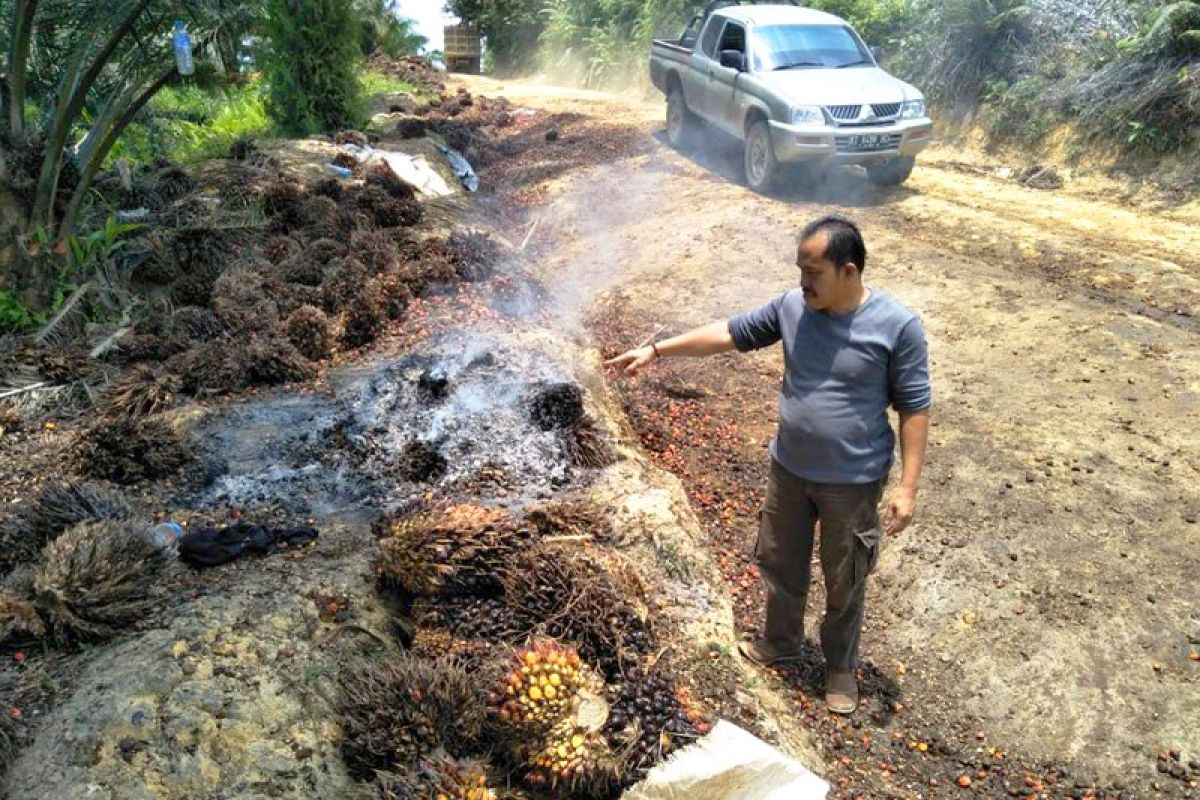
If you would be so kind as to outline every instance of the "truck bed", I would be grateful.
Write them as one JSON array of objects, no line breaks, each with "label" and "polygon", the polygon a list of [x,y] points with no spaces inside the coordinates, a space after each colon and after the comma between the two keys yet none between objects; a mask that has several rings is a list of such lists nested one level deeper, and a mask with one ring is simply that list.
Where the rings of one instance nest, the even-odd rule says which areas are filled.
[{"label": "truck bed", "polygon": [[650,75],[652,84],[661,91],[666,92],[664,76],[666,69],[666,64],[671,63],[687,64],[694,46],[694,37],[688,37],[683,39],[655,39],[651,41]]}]

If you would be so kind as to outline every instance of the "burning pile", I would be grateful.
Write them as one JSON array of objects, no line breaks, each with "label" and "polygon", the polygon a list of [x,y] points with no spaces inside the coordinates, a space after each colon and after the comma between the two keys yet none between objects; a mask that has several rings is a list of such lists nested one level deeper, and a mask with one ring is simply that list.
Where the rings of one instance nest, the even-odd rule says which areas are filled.
[{"label": "burning pile", "polygon": [[[128,258],[145,290],[168,294],[178,309],[173,315],[155,313],[140,321],[117,344],[122,362],[143,367],[106,392],[106,415],[131,422],[169,409],[177,394],[208,395],[312,378],[315,362],[330,356],[336,347],[355,348],[375,342],[389,320],[402,320],[412,299],[425,291],[490,275],[500,250],[485,234],[461,233],[445,238],[412,236],[425,215],[414,189],[382,162],[365,167],[353,162],[362,183],[325,179],[309,187],[284,175],[280,168],[240,152],[230,169],[253,172],[249,190],[267,212],[267,236],[260,240],[243,227],[228,225],[201,208],[178,229],[157,228],[131,241]],[[136,469],[126,463],[103,466],[95,471],[125,481],[163,473],[158,468]],[[176,185],[165,171],[156,178],[159,188]],[[128,429],[123,435],[145,440],[150,431]],[[180,182],[185,202],[195,187]],[[101,442],[100,451],[110,450],[114,442]]]},{"label": "burning pile", "polygon": [[599,734],[608,716],[603,680],[581,659],[576,651],[549,641],[538,641],[514,653],[506,675],[489,696],[491,720],[498,736],[507,746],[509,756],[518,764],[527,767],[526,780],[532,786],[590,795],[603,791],[617,781],[618,767],[607,743]]}]

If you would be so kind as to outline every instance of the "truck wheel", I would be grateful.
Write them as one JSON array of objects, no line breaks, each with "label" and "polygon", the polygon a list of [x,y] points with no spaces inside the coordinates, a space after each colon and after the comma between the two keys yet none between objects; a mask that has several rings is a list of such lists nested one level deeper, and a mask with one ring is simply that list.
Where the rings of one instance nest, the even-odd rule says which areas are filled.
[{"label": "truck wheel", "polygon": [[683,92],[679,85],[675,85],[670,91],[667,99],[666,122],[667,137],[671,146],[678,150],[684,150],[690,147],[694,142],[699,121],[696,117],[687,107]]},{"label": "truck wheel", "polygon": [[770,192],[777,178],[781,167],[774,154],[768,123],[760,118],[752,124],[747,134],[744,147],[744,166],[747,183],[754,191],[761,193]]},{"label": "truck wheel", "polygon": [[915,156],[901,156],[885,162],[867,166],[868,178],[872,184],[879,186],[896,186],[902,184],[912,173],[915,163]]}]

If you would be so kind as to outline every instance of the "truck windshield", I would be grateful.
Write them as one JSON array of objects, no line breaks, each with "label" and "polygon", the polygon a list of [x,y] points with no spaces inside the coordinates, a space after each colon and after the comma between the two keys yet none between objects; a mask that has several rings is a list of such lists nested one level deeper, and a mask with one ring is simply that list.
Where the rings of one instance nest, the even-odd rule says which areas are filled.
[{"label": "truck windshield", "polygon": [[848,27],[835,25],[772,25],[754,28],[752,37],[754,70],[765,71],[789,68],[836,67],[859,63],[874,64],[871,56],[859,39]]}]

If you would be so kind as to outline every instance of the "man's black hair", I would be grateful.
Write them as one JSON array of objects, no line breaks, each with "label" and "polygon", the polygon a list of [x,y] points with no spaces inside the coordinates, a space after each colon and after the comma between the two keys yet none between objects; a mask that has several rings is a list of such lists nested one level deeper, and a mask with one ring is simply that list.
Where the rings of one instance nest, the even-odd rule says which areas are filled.
[{"label": "man's black hair", "polygon": [[865,268],[866,250],[862,234],[856,223],[844,216],[833,214],[816,219],[806,225],[801,232],[799,241],[804,242],[820,232],[827,233],[827,243],[824,256],[839,268],[848,263],[856,264],[861,275]]}]

